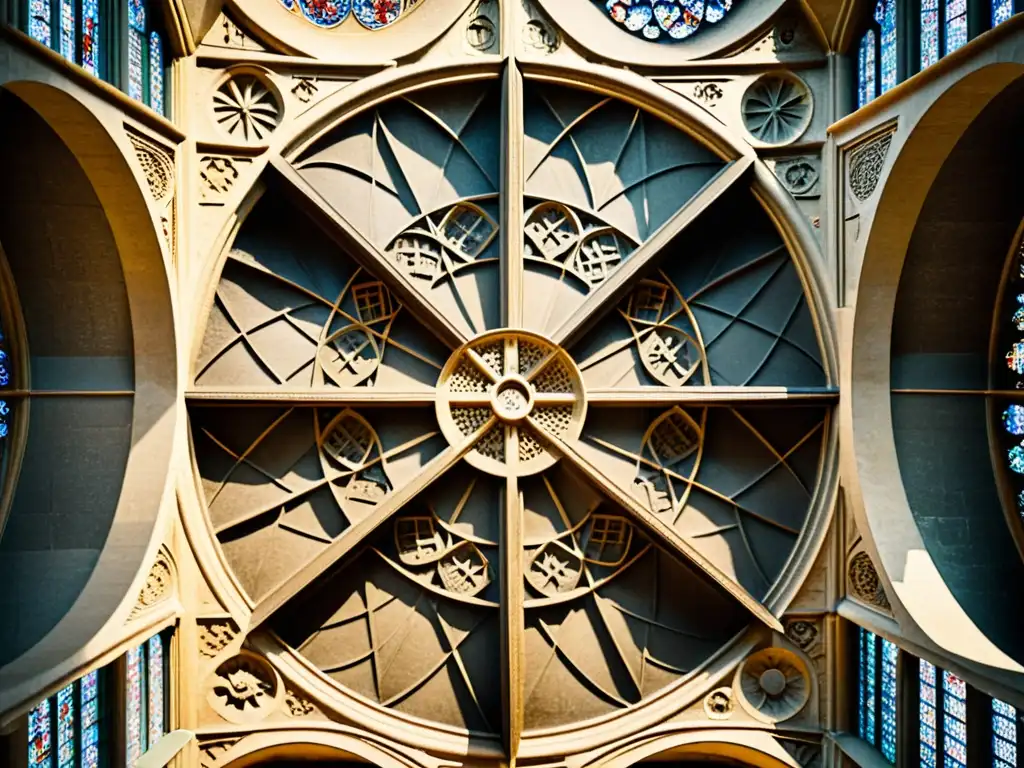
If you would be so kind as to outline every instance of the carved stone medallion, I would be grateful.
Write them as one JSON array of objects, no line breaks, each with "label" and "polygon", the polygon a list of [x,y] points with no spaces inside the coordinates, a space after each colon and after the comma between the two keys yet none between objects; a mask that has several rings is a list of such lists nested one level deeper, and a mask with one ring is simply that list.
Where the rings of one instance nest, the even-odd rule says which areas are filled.
[{"label": "carved stone medallion", "polygon": [[799,713],[809,700],[812,686],[810,673],[801,658],[794,653],[781,648],[767,648],[752,655],[744,661],[737,673],[737,688],[741,705],[755,718],[767,723],[775,723],[787,720]]}]

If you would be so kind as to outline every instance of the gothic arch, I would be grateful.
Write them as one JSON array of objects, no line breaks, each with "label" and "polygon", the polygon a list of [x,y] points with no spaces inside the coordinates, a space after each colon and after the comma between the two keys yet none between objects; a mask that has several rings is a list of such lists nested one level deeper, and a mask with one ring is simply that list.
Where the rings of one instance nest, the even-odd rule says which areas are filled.
[{"label": "gothic arch", "polygon": [[[178,365],[174,316],[166,260],[151,208],[126,157],[134,153],[126,135],[111,133],[111,126],[121,127],[121,120],[109,118],[119,112],[42,63],[26,59],[7,70],[21,72],[21,78],[0,85],[34,110],[54,131],[81,166],[102,207],[119,257],[127,298],[133,359],[133,387],[127,460],[116,506],[104,544],[72,607],[32,648],[0,670],[0,711],[16,714],[13,708],[26,705],[44,689],[55,687],[91,659],[90,643],[107,627],[121,627],[145,579],[160,543],[155,535],[172,510],[170,462],[176,443]],[[11,50],[12,58],[23,54]]]},{"label": "gothic arch", "polygon": [[[894,436],[890,355],[897,294],[908,248],[930,189],[959,141],[982,111],[1024,73],[1019,64],[1001,63],[998,49],[972,72],[939,76],[915,97],[915,109],[901,111],[876,194],[868,199],[861,239],[864,259],[853,268],[849,292],[857,310],[851,334],[851,364],[844,380],[851,394],[840,405],[845,440],[844,475],[850,478],[847,496],[859,529],[871,549],[887,588],[897,597],[894,612],[906,637],[930,641],[948,653],[1001,670],[1020,672],[1022,666],[993,643],[972,619],[970,606],[961,606],[940,574],[914,518],[902,480]],[[870,121],[880,128],[895,117],[880,109]],[[847,258],[857,258],[857,251],[849,249]]]}]

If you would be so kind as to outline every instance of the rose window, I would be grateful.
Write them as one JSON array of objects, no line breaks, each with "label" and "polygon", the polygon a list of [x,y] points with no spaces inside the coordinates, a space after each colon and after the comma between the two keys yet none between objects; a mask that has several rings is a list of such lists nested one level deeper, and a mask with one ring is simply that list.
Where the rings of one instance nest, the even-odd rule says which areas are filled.
[{"label": "rose window", "polygon": [[490,79],[414,90],[342,115],[288,155],[272,158],[261,196],[239,228],[219,275],[189,395],[192,444],[199,486],[221,561],[252,613],[240,620],[252,641],[268,647],[363,724],[401,722],[451,740],[473,736],[513,754],[535,739],[598,718],[628,717],[694,679],[704,664],[752,625],[776,626],[792,586],[790,556],[814,534],[834,391],[823,355],[810,274],[774,223],[780,220],[749,156],[734,156],[624,101],[527,77],[507,87]]}]

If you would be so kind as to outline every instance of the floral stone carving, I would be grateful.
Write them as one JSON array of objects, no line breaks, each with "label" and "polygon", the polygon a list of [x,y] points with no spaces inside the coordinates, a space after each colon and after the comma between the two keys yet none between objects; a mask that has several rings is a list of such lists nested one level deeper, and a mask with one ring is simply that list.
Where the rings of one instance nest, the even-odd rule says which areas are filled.
[{"label": "floral stone carving", "polygon": [[724,720],[730,718],[734,710],[734,702],[732,689],[727,687],[723,687],[715,690],[706,696],[703,702],[703,706],[705,713],[709,719],[716,720]]},{"label": "floral stone carving", "polygon": [[138,596],[129,618],[134,618],[140,613],[165,600],[171,595],[173,588],[173,570],[169,553],[166,549],[161,548],[150,570],[145,583]]},{"label": "floral stone carving", "polygon": [[877,186],[888,151],[892,141],[892,134],[890,133],[873,140],[852,152],[850,159],[848,177],[849,187],[854,196],[860,201],[864,201],[873,194]]},{"label": "floral stone carving", "polygon": [[755,653],[746,659],[737,672],[737,679],[733,689],[738,690],[740,703],[754,718],[767,723],[778,723],[792,718],[802,710],[810,698],[811,688],[810,674],[804,662],[793,652],[780,648],[768,648]]},{"label": "floral stone carving", "polygon": [[848,568],[848,578],[851,591],[856,598],[869,604],[887,610],[891,607],[882,585],[880,579],[869,555],[863,551],[858,553],[850,560]]},{"label": "floral stone carving", "polygon": [[207,698],[211,708],[230,722],[250,722],[264,718],[276,707],[278,702],[279,686],[276,674],[264,659],[251,653],[244,651],[219,665],[212,677]]}]

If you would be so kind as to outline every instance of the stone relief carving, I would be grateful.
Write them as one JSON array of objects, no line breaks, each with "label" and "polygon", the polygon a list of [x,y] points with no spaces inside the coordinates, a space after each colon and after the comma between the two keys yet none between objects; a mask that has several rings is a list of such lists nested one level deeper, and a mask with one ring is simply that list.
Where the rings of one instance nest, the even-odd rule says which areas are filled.
[{"label": "stone relief carving", "polygon": [[469,19],[465,32],[465,40],[471,51],[483,53],[494,52],[499,42],[498,29],[499,11],[496,0],[481,0],[470,14]]},{"label": "stone relief carving", "polygon": [[174,151],[154,141],[127,127],[126,133],[135,151],[136,157],[144,174],[153,200],[159,211],[162,234],[173,259],[175,238],[174,194],[175,180]]},{"label": "stone relief carving", "polygon": [[316,711],[313,704],[301,695],[289,689],[286,692],[284,697],[285,707],[287,714],[292,717],[304,717],[312,714]]},{"label": "stone relief carving", "polygon": [[798,647],[805,651],[809,651],[819,643],[819,630],[817,624],[812,621],[803,619],[799,619],[787,623],[785,630],[786,636]]},{"label": "stone relief carving", "polygon": [[706,715],[709,719],[716,720],[725,720],[732,716],[734,709],[734,701],[732,689],[728,687],[722,687],[713,691],[706,696],[703,702],[703,708]]},{"label": "stone relief carving", "polygon": [[199,649],[201,654],[209,658],[214,658],[224,650],[238,634],[238,628],[234,621],[228,618],[216,618],[212,619],[198,619]]},{"label": "stone relief carving", "polygon": [[317,76],[306,76],[294,75],[293,78],[295,85],[290,89],[292,94],[301,102],[305,104],[310,102],[316,95],[319,89],[318,80]]},{"label": "stone relief carving", "polygon": [[785,649],[772,647],[756,652],[747,658],[737,671],[734,689],[738,691],[738,698],[741,705],[754,718],[767,723],[778,723],[792,718],[802,710],[809,700],[811,689],[810,674],[802,659],[794,653]]},{"label": "stone relief carving", "polygon": [[749,85],[742,98],[741,115],[745,128],[754,139],[766,145],[777,146],[793,142],[805,132],[810,123],[813,111],[813,99],[810,89],[802,79],[788,71],[763,75]]},{"label": "stone relief carving", "polygon": [[248,143],[258,143],[266,140],[277,127],[283,117],[284,106],[276,89],[265,75],[246,71],[229,76],[217,89],[212,96],[212,107],[214,120],[223,133],[233,140]]},{"label": "stone relief carving", "polygon": [[710,108],[716,107],[724,95],[722,87],[717,82],[698,82],[693,85],[691,93],[693,98]]},{"label": "stone relief carving", "polygon": [[141,613],[169,598],[174,591],[172,558],[165,548],[161,547],[150,570],[145,583],[138,596],[129,618],[133,619]]},{"label": "stone relief carving", "polygon": [[850,560],[847,568],[849,587],[853,595],[858,599],[875,607],[888,611],[891,607],[874,565],[869,555],[865,551],[857,552]]},{"label": "stone relief carving", "polygon": [[894,134],[890,132],[871,141],[865,145],[854,150],[850,155],[848,170],[848,183],[851,193],[861,202],[865,201],[874,193],[880,178],[881,172]]},{"label": "stone relief carving", "polygon": [[207,155],[200,158],[200,205],[225,205],[227,197],[240,177],[240,170],[251,164],[252,160],[247,158]]},{"label": "stone relief carving", "polygon": [[524,43],[534,49],[547,53],[553,53],[561,46],[561,36],[556,28],[530,4],[524,2],[524,9],[530,18],[524,25],[522,31],[522,38]]},{"label": "stone relief carving", "polygon": [[820,176],[819,167],[820,161],[818,157],[809,155],[790,158],[783,158],[771,162],[774,173],[783,185],[794,197],[801,198],[820,197],[818,185]]},{"label": "stone relief carving", "polygon": [[272,712],[278,706],[280,687],[276,674],[265,659],[246,650],[219,665],[209,681],[207,700],[214,711],[230,722],[241,723],[258,721]]}]

